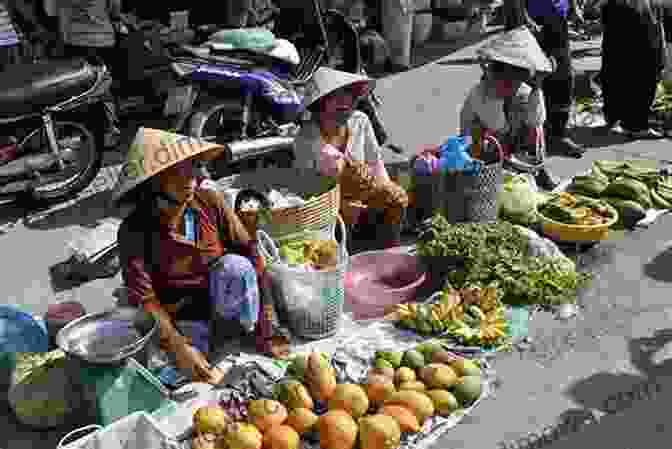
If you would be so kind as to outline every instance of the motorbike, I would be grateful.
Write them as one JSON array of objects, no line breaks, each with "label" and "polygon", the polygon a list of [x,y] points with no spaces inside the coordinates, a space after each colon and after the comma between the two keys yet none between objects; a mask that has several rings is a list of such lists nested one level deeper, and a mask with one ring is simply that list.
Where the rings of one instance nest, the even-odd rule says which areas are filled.
[{"label": "motorbike", "polygon": [[[216,179],[261,166],[290,166],[293,160],[293,141],[305,113],[301,93],[319,66],[327,66],[356,73],[363,73],[356,30],[339,11],[322,11],[318,0],[312,0],[312,11],[290,6],[282,7],[275,21],[274,35],[293,43],[300,57],[298,65],[275,56],[246,50],[229,50],[213,53],[203,46],[182,46],[172,65],[180,83],[168,97],[164,112],[175,117],[173,129],[194,137],[223,144],[227,149],[225,157],[209,165],[210,176]],[[359,108],[369,115],[380,143],[384,144],[388,138],[376,109],[381,102],[373,95],[359,103]],[[205,35],[216,31],[216,27],[202,27],[201,33]]]},{"label": "motorbike", "polygon": [[0,74],[0,124],[2,128],[0,143],[0,200],[11,201],[25,195],[34,200],[48,202],[58,202],[73,196],[88,186],[100,170],[106,132],[116,120],[111,104],[107,101],[112,80],[108,68],[101,62],[88,62],[81,59],[60,59],[13,65]]}]

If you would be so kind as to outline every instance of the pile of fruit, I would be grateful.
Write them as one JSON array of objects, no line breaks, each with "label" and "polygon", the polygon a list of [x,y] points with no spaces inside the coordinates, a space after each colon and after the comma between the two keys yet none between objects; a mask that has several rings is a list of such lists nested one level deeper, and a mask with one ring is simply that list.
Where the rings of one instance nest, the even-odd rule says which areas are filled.
[{"label": "pile of fruit", "polygon": [[580,195],[564,192],[552,196],[545,202],[538,207],[538,211],[541,215],[557,222],[574,225],[593,226],[603,225],[617,219],[617,212],[610,208],[601,200]]},{"label": "pile of fruit", "polygon": [[503,343],[508,337],[508,326],[505,316],[505,307],[499,299],[497,289],[493,287],[469,287],[458,290],[447,288],[441,292],[439,300],[433,303],[407,303],[397,305],[397,317],[399,325],[405,328],[413,330],[422,335],[441,334],[456,338],[466,345],[493,346]]},{"label": "pile of fruit", "polygon": [[608,203],[616,209],[623,225],[630,227],[646,216],[646,209],[672,209],[672,177],[654,167],[650,167],[635,161],[616,161],[596,160],[593,164],[590,174],[574,177],[567,191],[592,198],[597,198]]},{"label": "pile of fruit", "polygon": [[[274,387],[275,398],[252,400],[246,404],[244,413],[234,417],[219,405],[210,405],[198,409],[193,416],[194,439],[192,449],[300,449],[303,438],[319,441],[321,449],[394,449],[400,447],[402,434],[420,432],[424,422],[433,415],[447,416],[475,402],[481,395],[481,371],[478,363],[444,351],[439,345],[425,344],[404,353],[377,353],[376,366],[369,371],[367,379],[361,384],[348,383],[337,384],[335,372],[326,356],[317,352],[295,356],[291,361],[287,377]],[[390,359],[389,365],[380,362]]]}]

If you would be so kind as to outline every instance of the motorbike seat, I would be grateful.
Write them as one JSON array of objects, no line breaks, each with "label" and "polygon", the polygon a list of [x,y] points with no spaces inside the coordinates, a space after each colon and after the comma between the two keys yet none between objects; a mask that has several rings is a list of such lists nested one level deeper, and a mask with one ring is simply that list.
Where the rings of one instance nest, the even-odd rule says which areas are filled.
[{"label": "motorbike seat", "polygon": [[44,107],[56,105],[68,99],[83,93],[94,85],[96,78],[96,74],[92,66],[82,59],[62,60],[58,59],[26,64],[19,64],[10,66],[4,71],[0,73],[0,117],[13,117],[38,111]]}]

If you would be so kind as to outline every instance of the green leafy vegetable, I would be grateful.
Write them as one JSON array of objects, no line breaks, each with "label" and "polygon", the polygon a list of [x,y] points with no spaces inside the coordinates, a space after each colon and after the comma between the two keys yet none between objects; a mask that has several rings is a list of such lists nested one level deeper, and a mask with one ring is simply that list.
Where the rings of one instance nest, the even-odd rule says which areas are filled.
[{"label": "green leafy vegetable", "polygon": [[421,235],[418,245],[418,255],[425,257],[460,257],[464,259],[463,269],[451,271],[447,274],[446,283],[451,287],[459,289],[474,283],[482,285],[496,285],[502,289],[503,295],[502,301],[509,304],[554,304],[575,302],[578,289],[591,278],[588,274],[578,273],[560,259],[528,256],[528,240],[511,223],[499,222],[484,224],[449,224],[443,216],[437,214],[431,221],[431,227]]}]

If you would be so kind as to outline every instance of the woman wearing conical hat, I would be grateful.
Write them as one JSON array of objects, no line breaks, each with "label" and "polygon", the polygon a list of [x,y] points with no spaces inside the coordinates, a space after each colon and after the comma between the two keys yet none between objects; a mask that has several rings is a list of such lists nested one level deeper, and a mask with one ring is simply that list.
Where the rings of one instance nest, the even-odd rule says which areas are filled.
[{"label": "woman wearing conical hat", "polygon": [[[194,380],[218,383],[222,373],[209,365],[206,357],[208,324],[214,314],[231,321],[233,327],[242,324],[242,331],[251,332],[256,321],[259,297],[255,267],[256,255],[252,239],[233,211],[227,208],[220,193],[201,189],[196,181],[200,161],[217,157],[224,150],[221,146],[158,130],[141,128],[129,150],[128,161],[113,195],[114,203],[122,209],[130,208],[119,230],[118,239],[123,276],[128,292],[129,304],[143,307],[159,319],[162,348],[174,355],[178,368],[191,373]],[[199,323],[204,338],[188,333],[188,329],[200,329],[192,323]],[[243,309],[247,310],[247,316],[240,315]]]},{"label": "woman wearing conical hat", "polygon": [[376,232],[383,247],[399,246],[401,223],[404,212],[408,205],[408,197],[404,189],[391,180],[384,165],[379,144],[367,115],[355,109],[358,100],[367,94],[373,83],[371,79],[363,76],[322,67],[314,75],[308,87],[304,103],[311,113],[311,121],[303,125],[295,141],[295,166],[313,168],[326,176],[338,177],[340,183],[343,202],[347,204],[358,201],[381,214],[383,223],[378,224]]},{"label": "woman wearing conical hat", "polygon": [[526,171],[536,172],[537,185],[545,189],[552,190],[555,186],[555,182],[543,165],[545,154],[544,126],[546,115],[543,93],[540,87],[541,81],[545,76],[553,72],[553,62],[546,57],[533,36],[527,28],[521,27],[500,35],[482,46],[478,52],[483,64],[484,75],[468,94],[461,111],[460,120],[461,133],[471,138],[477,146],[483,138],[489,135],[495,136],[504,147],[505,153],[512,165]]}]

